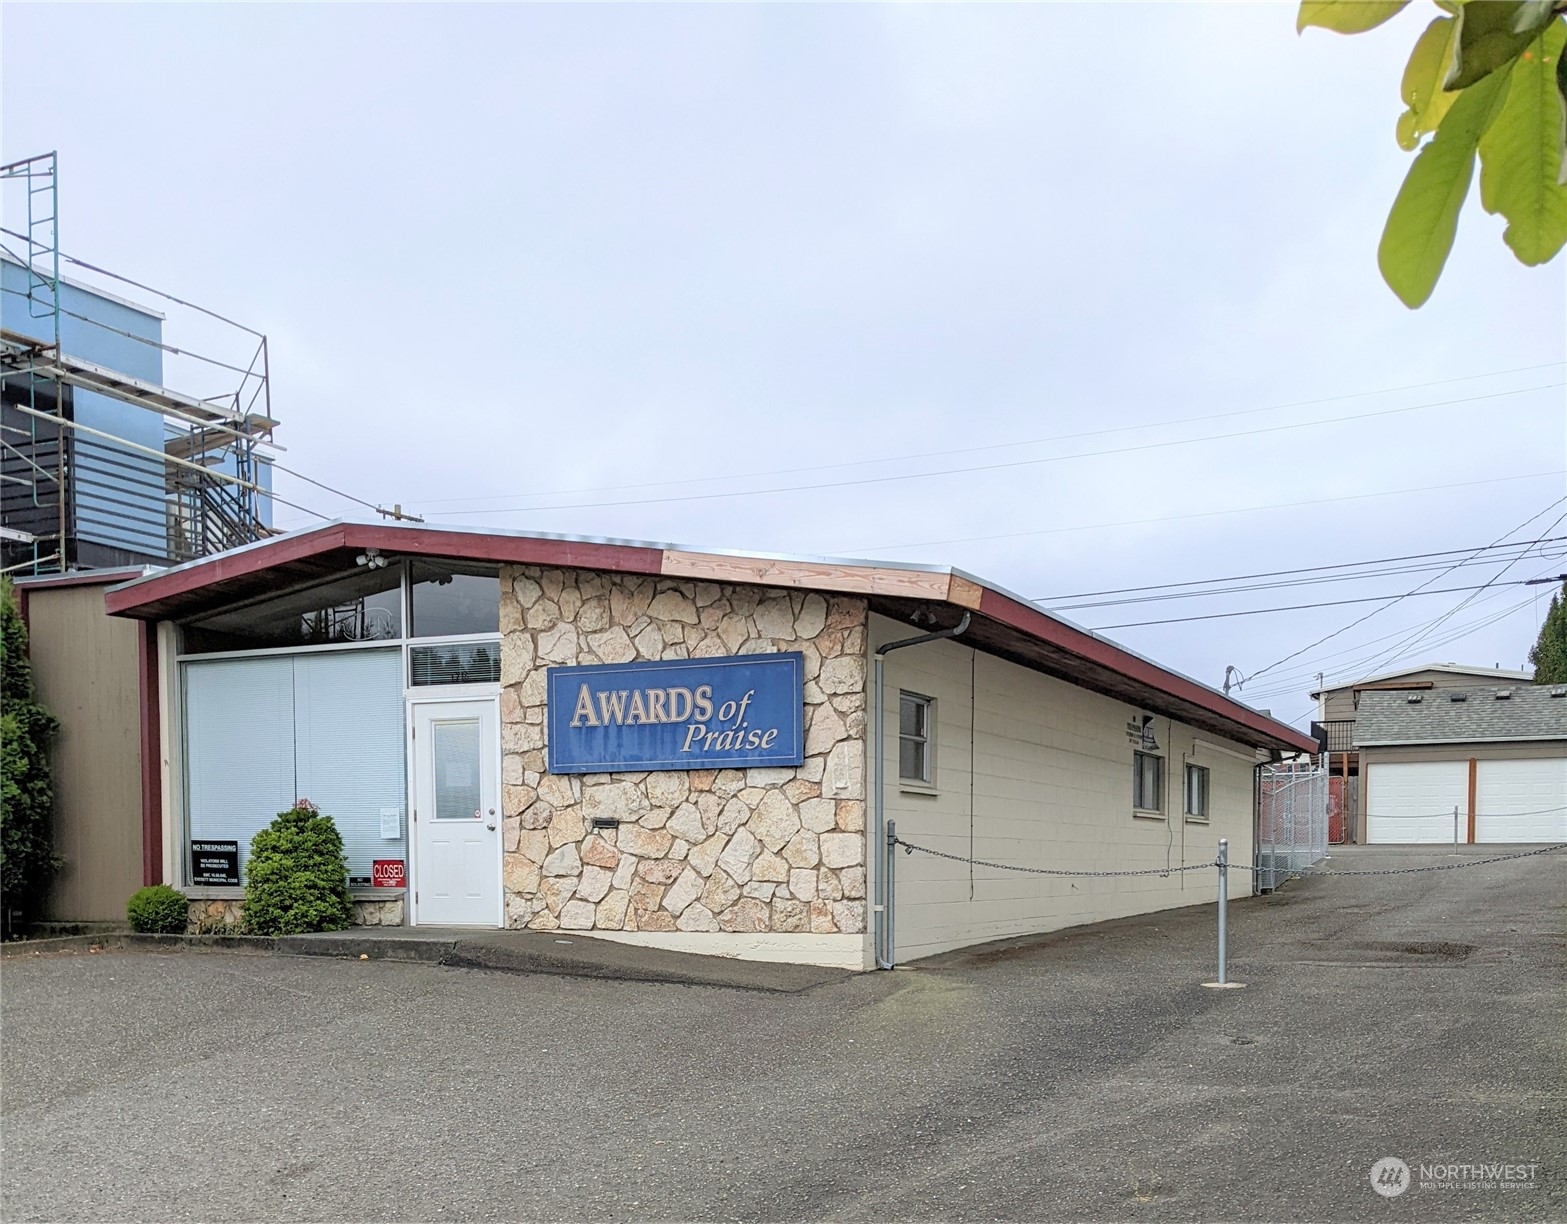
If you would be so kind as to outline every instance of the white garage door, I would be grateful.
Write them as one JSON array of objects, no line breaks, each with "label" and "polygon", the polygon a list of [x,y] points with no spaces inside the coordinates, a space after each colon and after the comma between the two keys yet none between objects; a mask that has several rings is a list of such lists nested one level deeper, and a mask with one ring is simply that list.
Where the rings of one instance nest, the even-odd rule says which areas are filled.
[{"label": "white garage door", "polygon": [[1475,841],[1498,843],[1567,842],[1567,758],[1551,759],[1482,760],[1477,763]]},{"label": "white garage door", "polygon": [[1467,841],[1468,761],[1450,762],[1386,763],[1368,765],[1366,786],[1367,840],[1371,844],[1430,843],[1454,841],[1454,806],[1459,807],[1458,840]]}]

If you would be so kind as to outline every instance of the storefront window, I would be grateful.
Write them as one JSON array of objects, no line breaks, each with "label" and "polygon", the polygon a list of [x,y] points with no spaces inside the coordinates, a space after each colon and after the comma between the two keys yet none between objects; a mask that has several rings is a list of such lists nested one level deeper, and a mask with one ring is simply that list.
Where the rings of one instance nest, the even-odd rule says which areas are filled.
[{"label": "storefront window", "polygon": [[499,633],[499,580],[496,572],[415,561],[410,563],[411,606],[412,610],[410,636],[423,638]]},{"label": "storefront window", "polygon": [[183,626],[183,652],[191,654],[295,646],[394,640],[402,636],[403,625],[400,565],[368,569],[331,582],[296,591],[198,619]]},{"label": "storefront window", "polygon": [[[394,649],[274,655],[239,659],[194,660],[184,664],[185,773],[189,839],[204,853],[219,855],[231,843],[243,868],[253,836],[298,798],[309,799],[332,818],[342,836],[352,884],[369,888],[376,860],[406,861],[404,709],[400,652]],[[199,875],[192,862],[188,879]]]}]

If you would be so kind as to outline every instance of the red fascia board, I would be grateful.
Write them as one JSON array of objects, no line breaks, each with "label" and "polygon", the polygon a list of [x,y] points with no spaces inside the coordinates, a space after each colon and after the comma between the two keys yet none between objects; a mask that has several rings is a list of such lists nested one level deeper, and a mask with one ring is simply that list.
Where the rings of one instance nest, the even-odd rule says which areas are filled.
[{"label": "red fascia board", "polygon": [[106,592],[105,604],[108,614],[135,616],[139,608],[223,582],[259,573],[280,565],[343,548],[358,549],[376,548],[389,554],[451,558],[463,560],[595,569],[655,575],[661,573],[662,549],[597,542],[392,527],[369,524],[336,524],[213,558],[190,567],[150,578],[124,590]]},{"label": "red fascia board", "polygon": [[490,535],[468,532],[447,532],[436,529],[387,528],[373,524],[350,524],[343,527],[345,546],[359,548],[374,547],[393,554],[440,557],[476,561],[578,568],[657,575],[661,572],[663,549],[632,545],[520,536]]},{"label": "red fascia board", "polygon": [[283,538],[250,548],[216,556],[191,566],[152,577],[125,589],[105,592],[105,608],[109,615],[133,615],[141,606],[195,591],[216,583],[247,576],[287,562],[316,555],[344,545],[344,526],[335,524],[302,535]]},{"label": "red fascia board", "polygon": [[988,587],[983,591],[979,610],[982,615],[1110,669],[1152,689],[1200,707],[1226,720],[1247,728],[1274,741],[1282,741],[1299,751],[1313,753],[1319,749],[1317,743],[1294,729],[1226,699],[1200,685],[1161,668],[1106,641],[1052,618]]}]

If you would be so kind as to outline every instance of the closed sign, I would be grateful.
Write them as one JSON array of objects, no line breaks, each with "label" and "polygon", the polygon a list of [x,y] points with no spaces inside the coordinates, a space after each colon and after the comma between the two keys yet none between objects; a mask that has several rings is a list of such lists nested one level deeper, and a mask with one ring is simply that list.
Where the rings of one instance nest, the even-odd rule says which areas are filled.
[{"label": "closed sign", "polygon": [[406,887],[405,864],[403,860],[394,860],[382,859],[372,861],[372,887],[383,888]]}]

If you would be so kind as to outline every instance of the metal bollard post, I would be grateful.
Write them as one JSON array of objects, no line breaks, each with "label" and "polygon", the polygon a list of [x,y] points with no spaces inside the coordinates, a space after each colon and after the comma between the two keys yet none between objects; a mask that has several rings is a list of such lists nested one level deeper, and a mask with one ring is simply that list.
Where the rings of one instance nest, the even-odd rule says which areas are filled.
[{"label": "metal bollard post", "polygon": [[1218,871],[1217,910],[1217,935],[1218,975],[1216,981],[1204,983],[1204,987],[1220,989],[1242,988],[1244,984],[1228,980],[1227,965],[1228,839],[1220,838],[1216,863]]},{"label": "metal bollard post", "polygon": [[1455,849],[1459,846],[1459,808],[1456,804],[1453,810],[1454,824],[1453,841]]},{"label": "metal bollard post", "polygon": [[1227,983],[1227,892],[1228,840],[1221,838],[1219,842],[1218,859],[1218,968],[1217,982],[1222,986]]},{"label": "metal bollard post", "polygon": [[887,840],[885,858],[887,870],[886,897],[887,909],[884,918],[884,928],[886,932],[886,947],[885,958],[889,969],[895,968],[895,880],[896,870],[895,866],[897,841],[895,820],[888,820],[887,825]]}]

